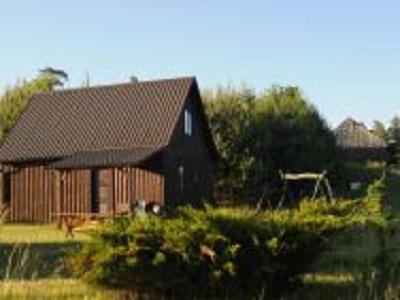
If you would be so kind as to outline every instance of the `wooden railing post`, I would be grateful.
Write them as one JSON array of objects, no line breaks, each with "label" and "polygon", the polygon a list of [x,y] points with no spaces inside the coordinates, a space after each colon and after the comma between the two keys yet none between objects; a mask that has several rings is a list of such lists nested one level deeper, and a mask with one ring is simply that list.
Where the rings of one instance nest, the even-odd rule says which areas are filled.
[{"label": "wooden railing post", "polygon": [[61,203],[62,199],[61,198],[63,185],[61,171],[55,169],[54,173],[54,177],[55,181],[54,184],[55,186],[54,191],[54,195],[55,207],[56,211],[52,213],[55,214],[57,219],[57,225],[59,228],[63,225],[61,223],[62,221],[60,216],[61,210]]}]

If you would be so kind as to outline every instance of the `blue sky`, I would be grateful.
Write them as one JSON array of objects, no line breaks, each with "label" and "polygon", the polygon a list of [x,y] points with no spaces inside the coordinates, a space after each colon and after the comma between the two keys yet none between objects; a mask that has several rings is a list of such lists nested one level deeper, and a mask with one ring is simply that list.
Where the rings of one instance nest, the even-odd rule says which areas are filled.
[{"label": "blue sky", "polygon": [[57,0],[10,0],[3,1],[0,10],[0,90],[22,77],[32,77],[40,67],[49,66],[66,70],[70,76],[69,86],[79,85],[84,81],[86,72],[90,74],[92,84],[102,84],[125,81],[132,75],[145,79],[186,75],[196,75],[202,88],[223,84],[246,85],[262,90],[272,84],[288,84],[300,86],[309,100],[317,106],[332,126],[348,115],[370,123],[375,119],[386,121],[400,110],[400,0],[267,0],[263,1],[223,0],[128,1],[110,0]]}]

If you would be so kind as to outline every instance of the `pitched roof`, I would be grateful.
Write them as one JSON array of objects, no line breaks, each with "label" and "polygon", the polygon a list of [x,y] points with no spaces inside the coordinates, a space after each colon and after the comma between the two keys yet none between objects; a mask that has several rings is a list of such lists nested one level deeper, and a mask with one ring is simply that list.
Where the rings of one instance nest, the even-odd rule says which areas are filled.
[{"label": "pitched roof", "polygon": [[369,148],[387,148],[387,143],[382,139],[369,131],[365,125],[350,118],[348,118],[340,124],[335,130],[336,139],[339,146],[346,149]]},{"label": "pitched roof", "polygon": [[50,167],[57,169],[84,168],[112,166],[119,166],[136,165],[149,159],[161,151],[162,148],[146,147],[138,147],[131,149],[114,149],[90,151],[77,152],[51,164]]},{"label": "pitched roof", "polygon": [[0,161],[11,162],[54,159],[70,155],[77,152],[112,149],[132,149],[140,147],[160,148],[168,144],[185,100],[192,86],[197,81],[192,77],[139,82],[114,85],[62,90],[46,93],[40,93],[33,96],[28,106],[0,148]]}]

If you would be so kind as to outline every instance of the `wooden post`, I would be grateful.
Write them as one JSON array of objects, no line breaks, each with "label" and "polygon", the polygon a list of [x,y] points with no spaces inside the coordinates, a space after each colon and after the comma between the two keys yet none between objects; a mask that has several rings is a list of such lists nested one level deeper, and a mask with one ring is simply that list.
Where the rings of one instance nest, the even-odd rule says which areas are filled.
[{"label": "wooden post", "polygon": [[99,212],[102,213],[109,213],[113,211],[114,199],[112,191],[113,179],[113,169],[109,168],[107,169],[100,169],[99,172],[99,196],[98,194],[99,200]]},{"label": "wooden post", "polygon": [[0,169],[0,208],[4,203],[4,193],[3,189],[4,183],[3,185],[4,175],[4,168],[1,164]]},{"label": "wooden post", "polygon": [[56,213],[57,217],[57,225],[60,230],[61,225],[62,227],[61,221],[62,221],[60,216],[61,210],[61,203],[62,199],[61,198],[63,186],[63,181],[62,183],[63,177],[60,170],[55,170],[53,176],[54,174],[54,179],[53,183],[54,189],[54,193],[55,213],[53,210],[52,214]]}]

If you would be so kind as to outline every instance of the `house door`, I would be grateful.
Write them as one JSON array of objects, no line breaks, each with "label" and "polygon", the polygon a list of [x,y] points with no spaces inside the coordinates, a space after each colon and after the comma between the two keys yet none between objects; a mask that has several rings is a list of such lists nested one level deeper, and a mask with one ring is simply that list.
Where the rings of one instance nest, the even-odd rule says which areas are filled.
[{"label": "house door", "polygon": [[94,213],[99,213],[100,208],[99,181],[99,171],[97,170],[91,170],[91,212]]},{"label": "house door", "polygon": [[3,205],[8,205],[10,204],[11,196],[11,173],[9,172],[4,172],[3,175],[1,189],[2,187],[2,193],[0,201],[0,206]]}]

